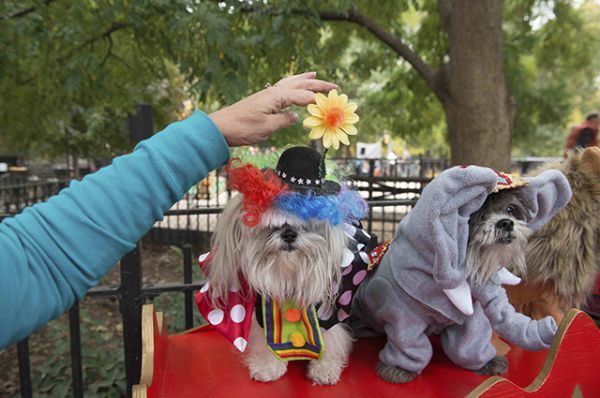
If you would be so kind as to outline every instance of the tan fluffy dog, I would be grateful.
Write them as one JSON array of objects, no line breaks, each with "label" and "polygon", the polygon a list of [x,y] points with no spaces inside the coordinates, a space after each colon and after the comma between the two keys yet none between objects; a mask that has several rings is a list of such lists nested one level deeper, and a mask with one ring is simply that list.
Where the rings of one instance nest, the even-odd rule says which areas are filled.
[{"label": "tan fluffy dog", "polygon": [[526,253],[527,275],[520,275],[524,280],[520,285],[506,287],[510,302],[519,311],[535,319],[540,319],[547,315],[552,315],[559,324],[567,310],[574,307],[580,307],[591,293],[600,268],[599,264],[600,236],[600,148],[590,147],[581,152],[571,153],[564,163],[544,165],[536,174],[543,170],[553,168],[561,170],[567,178],[572,188],[573,196],[569,204],[541,229],[530,237]]}]

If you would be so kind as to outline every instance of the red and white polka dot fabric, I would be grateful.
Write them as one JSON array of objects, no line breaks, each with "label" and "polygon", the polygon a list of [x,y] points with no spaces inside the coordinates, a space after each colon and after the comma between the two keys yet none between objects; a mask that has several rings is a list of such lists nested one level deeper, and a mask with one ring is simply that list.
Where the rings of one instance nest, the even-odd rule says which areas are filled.
[{"label": "red and white polka dot fabric", "polygon": [[[255,297],[253,293],[249,291],[246,283],[243,280],[239,286],[231,286],[227,302],[221,309],[216,306],[212,306],[209,294],[209,282],[206,283],[195,296],[196,303],[202,316],[232,343],[239,351],[243,352],[247,344],[255,302]],[[210,252],[202,255],[199,259],[199,263],[204,271],[210,262]]]}]

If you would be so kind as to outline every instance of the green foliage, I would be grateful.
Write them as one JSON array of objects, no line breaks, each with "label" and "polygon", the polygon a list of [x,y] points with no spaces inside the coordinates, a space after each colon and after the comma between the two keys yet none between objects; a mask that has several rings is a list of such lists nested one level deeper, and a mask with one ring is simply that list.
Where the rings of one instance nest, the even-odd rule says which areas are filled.
[{"label": "green foliage", "polygon": [[[379,1],[355,0],[298,1],[290,0],[209,2],[190,0],[88,0],[78,1],[6,0],[0,4],[0,91],[0,119],[3,143],[13,148],[51,156],[73,151],[83,155],[110,156],[130,149],[124,119],[139,101],[153,104],[156,130],[178,117],[177,108],[184,99],[190,99],[209,112],[296,71],[316,70],[320,77],[338,82],[342,91],[359,104],[359,136],[351,139],[366,141],[379,140],[385,130],[414,146],[427,147],[434,155],[448,152],[443,109],[431,91],[411,66],[364,28],[348,22],[319,20],[319,11],[345,12],[353,8],[401,39],[434,69],[447,63],[449,44],[438,15],[437,2],[430,0]],[[598,8],[589,0],[576,7],[566,0],[529,0],[520,2],[505,2],[504,18],[505,48],[505,72],[517,105],[514,140],[517,152],[544,154],[558,151],[574,110],[597,106],[599,46]],[[267,145],[308,144],[308,132],[298,125],[274,135]],[[34,11],[15,16],[32,6]],[[303,117],[305,110],[296,109]]]},{"label": "green foliage", "polygon": [[[122,340],[121,336],[115,335],[115,331],[107,326],[107,318],[95,318],[86,308],[82,308],[80,315],[81,321],[82,355],[83,361],[84,387],[85,397],[117,397],[125,395],[126,387]],[[41,364],[33,366],[32,379],[32,388],[36,396],[49,397],[64,397],[72,395],[72,386],[68,321],[65,316],[48,324],[44,332],[44,341],[31,345],[32,356],[44,358]],[[45,342],[50,342],[50,347]]]},{"label": "green foliage", "polygon": [[526,2],[510,2],[505,12],[505,69],[518,107],[514,127],[514,146],[518,155],[561,155],[568,130],[568,121],[578,123],[582,120],[569,120],[573,110],[580,109],[584,114],[600,104],[588,102],[599,92],[597,83],[600,46],[600,28],[597,21],[600,16],[600,11],[592,6],[592,2],[586,2],[577,10],[566,1],[530,1]]},{"label": "green foliage", "polygon": [[241,147],[235,149],[232,154],[232,158],[238,158],[245,163],[251,163],[260,169],[265,168],[275,168],[279,157],[285,148],[276,149],[274,148],[267,148],[262,150],[258,150],[255,148]]}]

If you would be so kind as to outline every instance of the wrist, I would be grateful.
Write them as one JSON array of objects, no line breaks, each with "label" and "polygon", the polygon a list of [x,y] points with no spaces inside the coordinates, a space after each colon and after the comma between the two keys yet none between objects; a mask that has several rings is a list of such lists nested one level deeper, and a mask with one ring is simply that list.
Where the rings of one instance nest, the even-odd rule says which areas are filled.
[{"label": "wrist", "polygon": [[230,147],[236,146],[234,142],[232,142],[230,122],[227,117],[223,113],[223,109],[210,113],[208,116],[211,120],[217,127],[223,136],[225,140]]}]

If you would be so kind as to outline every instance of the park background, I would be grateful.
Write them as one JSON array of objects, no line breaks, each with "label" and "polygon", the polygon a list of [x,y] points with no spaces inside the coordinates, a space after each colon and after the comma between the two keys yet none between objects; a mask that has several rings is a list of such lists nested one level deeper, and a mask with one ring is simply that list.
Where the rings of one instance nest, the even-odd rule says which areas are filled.
[{"label": "park background", "polygon": [[[65,164],[71,177],[80,177],[79,159],[99,165],[134,148],[127,119],[143,104],[151,105],[154,131],[198,108],[210,113],[290,74],[314,69],[320,78],[333,81],[358,105],[358,137],[351,137],[351,144],[328,156],[348,159],[356,156],[356,142],[382,142],[400,156],[406,148],[409,155],[446,159],[453,164],[480,164],[507,170],[513,157],[560,157],[569,126],[580,123],[587,114],[600,108],[600,3],[596,0],[498,0],[282,1],[122,0],[4,0],[0,6],[0,158],[14,159],[15,165],[50,172]],[[119,307],[113,299],[82,306],[81,318],[86,396],[120,396],[126,391]],[[65,396],[71,393],[67,320],[64,316],[38,332],[31,340],[32,382],[36,396]],[[147,245],[145,249],[144,281],[160,282],[180,278],[181,248]],[[14,346],[0,353],[0,396],[19,395]],[[263,153],[292,144],[309,144],[308,131],[299,124],[274,135],[262,148]],[[166,309],[176,330],[181,330],[182,301],[163,295],[154,300],[158,308]],[[119,283],[117,271],[102,283]],[[294,109],[304,116],[304,109]]]}]

